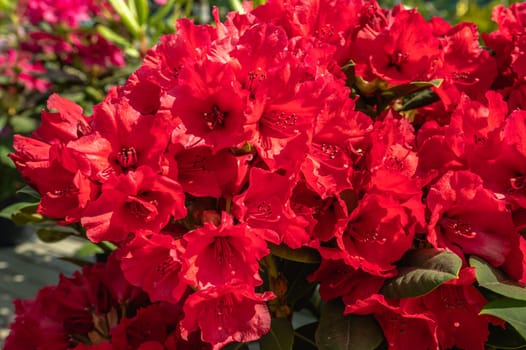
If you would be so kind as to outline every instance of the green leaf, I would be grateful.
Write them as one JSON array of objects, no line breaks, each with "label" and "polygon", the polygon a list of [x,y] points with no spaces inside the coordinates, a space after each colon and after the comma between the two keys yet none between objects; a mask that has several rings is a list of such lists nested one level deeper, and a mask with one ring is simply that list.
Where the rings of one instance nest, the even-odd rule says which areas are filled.
[{"label": "green leaf", "polygon": [[382,293],[387,297],[396,299],[403,298],[420,296],[428,293],[439,286],[444,282],[458,278],[458,274],[462,265],[462,259],[452,252],[430,248],[426,249],[416,249],[408,252],[402,260],[399,275],[396,277],[387,281],[382,289]]},{"label": "green leaf", "polygon": [[260,348],[262,350],[292,350],[294,341],[294,333],[291,322],[284,318],[273,318],[272,320],[270,332],[264,336],[259,340]]},{"label": "green leaf", "polygon": [[38,203],[30,202],[19,202],[8,206],[4,208],[0,211],[0,217],[2,217],[8,219],[12,219],[13,215],[20,213],[23,209],[28,208],[33,209],[36,204],[38,207]]},{"label": "green leaf", "polygon": [[17,195],[24,195],[28,197],[33,198],[39,201],[40,201],[41,197],[40,193],[31,187],[27,185],[16,191]]},{"label": "green leaf", "polygon": [[36,233],[38,238],[42,241],[46,243],[53,243],[58,242],[72,235],[79,234],[76,230],[70,227],[55,225],[50,227],[44,227],[37,229]]},{"label": "green leaf", "polygon": [[316,343],[318,346],[319,350],[369,350],[376,349],[383,340],[383,334],[380,328],[372,316],[343,315],[344,308],[342,303],[338,301],[333,301],[323,304],[319,325],[315,335]]},{"label": "green leaf", "polygon": [[230,6],[233,10],[238,12],[242,14],[245,12],[243,8],[242,4],[240,0],[228,0],[228,2]]},{"label": "green leaf", "polygon": [[111,29],[103,25],[98,24],[96,27],[97,32],[103,37],[109,41],[115,44],[124,48],[128,48],[132,46],[129,40],[120,35]]},{"label": "green leaf", "polygon": [[37,126],[37,121],[36,119],[25,116],[13,116],[10,120],[10,122],[13,128],[13,132],[16,133],[21,133],[26,134],[31,132],[35,130]]},{"label": "green leaf", "polygon": [[438,88],[442,84],[442,79],[438,79],[426,82],[418,81],[405,84],[396,85],[394,86],[390,86],[386,89],[381,94],[384,99],[391,100],[393,99],[407,96],[416,92],[428,89],[432,87]]},{"label": "green leaf", "polygon": [[228,345],[222,350],[249,350],[249,347],[244,343],[232,343]]},{"label": "green leaf", "polygon": [[439,96],[431,89],[425,89],[427,90],[420,91],[410,95],[406,99],[405,98],[401,107],[397,109],[397,112],[401,112],[410,110],[426,106],[439,100]]},{"label": "green leaf", "polygon": [[526,340],[522,338],[514,328],[508,325],[503,329],[502,327],[489,324],[489,335],[486,344],[498,349],[509,350],[513,350],[526,349]]},{"label": "green leaf", "polygon": [[38,203],[27,203],[31,205],[24,206],[16,211],[12,213],[11,219],[14,223],[18,225],[31,224],[35,224],[40,223],[47,220],[45,217],[37,213]]},{"label": "green leaf", "polygon": [[96,244],[91,242],[87,242],[80,248],[76,251],[75,255],[78,257],[86,257],[93,256],[96,254],[100,254],[104,253],[104,250]]},{"label": "green leaf", "polygon": [[526,301],[507,298],[501,298],[489,302],[482,310],[479,314],[491,315],[501,319],[507,322],[526,340]]},{"label": "green leaf", "polygon": [[15,6],[16,2],[17,1],[7,0],[0,0],[0,10],[1,10],[6,13],[13,10]]},{"label": "green leaf", "polygon": [[151,17],[149,23],[151,26],[155,26],[158,24],[160,24],[173,8],[176,1],[177,0],[168,0],[166,4],[159,8]]},{"label": "green leaf", "polygon": [[293,350],[319,350],[315,342],[315,338],[316,331],[319,325],[317,321],[316,322],[305,325],[296,329],[294,333],[295,337]]},{"label": "green leaf", "polygon": [[8,147],[4,145],[0,145],[0,163],[9,167],[10,168],[15,168],[14,162],[9,158],[8,154],[12,152],[12,150]]},{"label": "green leaf", "polygon": [[309,248],[305,247],[297,249],[292,249],[287,246],[283,244],[278,246],[271,243],[268,243],[272,254],[276,256],[287,260],[304,263],[311,264],[316,264],[320,262],[320,258],[319,254],[316,250]]},{"label": "green leaf", "polygon": [[134,0],[135,7],[137,15],[138,22],[141,26],[145,24],[146,23],[149,16],[149,4],[148,0]]},{"label": "green leaf", "polygon": [[481,258],[472,255],[469,260],[470,266],[475,267],[476,278],[479,285],[495,293],[514,299],[526,301],[526,287],[523,285],[507,277],[504,273],[499,270],[494,268]]},{"label": "green leaf", "polygon": [[138,37],[138,32],[139,34],[140,28],[137,19],[131,10],[127,5],[124,0],[108,0],[108,1],[119,15],[123,23],[130,32],[134,37]]}]

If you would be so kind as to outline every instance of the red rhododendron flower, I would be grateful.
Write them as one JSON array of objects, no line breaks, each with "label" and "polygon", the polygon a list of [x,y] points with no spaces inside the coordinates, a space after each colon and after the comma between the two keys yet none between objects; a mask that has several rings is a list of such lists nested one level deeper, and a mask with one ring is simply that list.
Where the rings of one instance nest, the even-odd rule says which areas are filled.
[{"label": "red rhododendron flower", "polygon": [[393,84],[407,83],[413,81],[427,81],[435,71],[435,66],[440,54],[438,41],[432,32],[431,28],[416,10],[399,11],[393,19],[392,23],[367,45],[363,42],[361,48],[367,50],[370,67],[374,75]]},{"label": "red rhododendron flower", "polygon": [[186,149],[181,144],[169,145],[167,154],[165,155],[169,163],[169,169],[168,176],[178,181],[182,186],[185,192],[198,197],[214,197],[218,198],[222,195],[231,195],[237,192],[245,179],[248,168],[248,162],[254,157],[250,155],[236,157],[229,151],[225,149],[218,152],[213,152],[213,148],[206,146],[199,146]]},{"label": "red rhododendron flower", "polygon": [[76,158],[59,143],[52,146],[38,140],[17,135],[14,142],[15,153],[10,155],[28,183],[35,187],[42,197],[38,210],[41,214],[54,218],[63,219],[67,222],[74,222],[79,221],[82,211],[90,200],[94,198],[99,188],[79,169],[86,168],[81,159]]},{"label": "red rhododendron flower", "polygon": [[151,116],[144,116],[130,106],[124,99],[120,98],[118,89],[112,89],[104,102],[95,107],[92,119],[93,133],[81,138],[67,146],[88,159],[91,167],[91,177],[99,181],[105,181],[112,173],[119,174],[136,169],[142,165],[147,165],[156,171],[160,170],[162,156],[171,135],[167,129],[168,123],[163,117]]},{"label": "red rhododendron flower", "polygon": [[115,175],[102,185],[102,194],[85,208],[81,222],[86,229],[88,238],[96,243],[105,240],[120,242],[130,234],[142,229],[158,232],[167,224],[172,216],[178,219],[186,216],[186,209],[184,205],[184,195],[179,184],[175,181],[163,176],[157,175],[149,167],[139,167],[135,171],[131,171],[126,174]]},{"label": "red rhododendron flower", "polygon": [[366,194],[351,214],[344,232],[338,238],[338,246],[346,252],[345,261],[356,269],[360,268],[371,274],[379,276],[386,276],[393,275],[395,270],[394,262],[398,261],[412,246],[416,225],[423,225],[423,205],[415,198],[411,199],[406,202],[400,202],[388,195]]},{"label": "red rhododendron flower", "polygon": [[159,301],[178,302],[187,288],[187,284],[183,281],[181,269],[182,263],[181,255],[183,252],[180,242],[174,239],[170,235],[164,234],[158,234],[147,232],[139,232],[132,241],[128,242],[122,246],[118,254],[123,273],[128,281],[132,284],[141,288],[148,293],[150,300],[154,302]]},{"label": "red rhododendron flower", "polygon": [[205,223],[204,226],[185,234],[183,238],[186,243],[186,249],[182,256],[185,266],[185,278],[195,286],[204,287],[211,285],[216,286],[242,282],[248,285],[258,285],[262,283],[259,273],[259,260],[269,252],[264,240],[259,237],[245,224],[234,225],[232,217],[223,211],[220,224],[217,228],[211,223]]},{"label": "red rhododendron flower", "polygon": [[232,286],[224,286],[210,287],[199,291],[189,296],[184,305],[185,316],[181,323],[181,331],[183,338],[199,328],[202,335],[202,340],[212,344],[214,350],[220,349],[225,345],[231,342],[248,342],[259,338],[270,330],[270,314],[265,302],[273,298],[272,293],[268,292],[261,294],[254,293],[251,286],[234,285]]},{"label": "red rhododendron flower", "polygon": [[56,143],[65,143],[76,140],[81,137],[91,133],[92,129],[90,123],[90,119],[83,115],[82,107],[71,101],[56,94],[52,94],[48,99],[47,104],[48,111],[42,111],[41,116],[41,124],[31,136],[51,144]]},{"label": "red rhododendron flower", "polygon": [[519,238],[512,220],[511,213],[507,210],[505,202],[496,198],[492,192],[484,188],[480,177],[468,171],[449,171],[430,189],[427,199],[428,206],[431,211],[428,240],[436,247],[446,247],[460,255],[467,254],[475,254],[483,258],[495,266],[503,264],[511,250],[514,242]]},{"label": "red rhododendron flower", "polygon": [[34,300],[16,301],[16,317],[12,331],[6,340],[5,350],[29,349],[65,349],[72,348],[79,344],[96,344],[103,343],[109,336],[109,330],[118,323],[120,318],[125,315],[127,310],[132,310],[147,301],[143,292],[127,283],[118,267],[118,262],[111,256],[106,264],[98,264],[91,267],[84,267],[82,273],[77,272],[70,278],[62,276],[57,286],[49,286],[42,289]]},{"label": "red rhododendron flower", "polygon": [[437,69],[436,77],[443,80],[439,88],[433,90],[438,93],[444,103],[448,107],[457,103],[462,91],[473,98],[481,98],[493,82],[497,74],[497,68],[496,61],[491,57],[489,52],[483,49],[479,44],[479,38],[477,27],[471,23],[460,23],[442,34],[441,43],[444,55],[441,61],[441,67]]},{"label": "red rhododendron flower", "polygon": [[[189,133],[203,138],[207,144],[219,149],[238,145],[249,138],[254,133],[254,124],[245,113],[246,105],[246,92],[243,92],[235,76],[232,66],[218,62],[207,61],[202,65],[197,65],[193,67],[184,66],[181,70],[179,76],[180,84],[170,91],[175,97],[172,114],[181,119]],[[226,85],[229,89],[223,89]]]},{"label": "red rhododendron flower", "polygon": [[265,239],[276,244],[283,242],[292,248],[297,248],[307,243],[309,238],[305,230],[307,223],[304,219],[296,215],[290,208],[289,199],[292,190],[290,182],[286,177],[275,173],[271,173],[258,168],[252,168],[249,180],[249,188],[242,194],[234,198],[235,207],[234,210],[236,217],[253,227],[258,229],[259,234]]},{"label": "red rhododendron flower", "polygon": [[353,304],[358,300],[362,300],[367,298],[373,294],[378,293],[383,284],[385,279],[381,277],[371,275],[361,270],[351,267],[342,260],[323,260],[318,270],[313,274],[308,277],[310,281],[320,281],[320,296],[327,301],[342,295],[345,304],[349,305]]},{"label": "red rhododendron flower", "polygon": [[486,301],[480,292],[473,285],[443,285],[421,298],[421,302],[428,313],[437,324],[437,336],[441,348],[449,349],[455,346],[464,349],[484,349],[484,344],[489,333],[488,328],[489,317],[478,315]]},{"label": "red rhododendron flower", "polygon": [[401,305],[394,301],[386,300],[383,295],[374,294],[365,300],[359,300],[354,304],[346,306],[345,313],[350,313],[363,315],[372,313],[378,322],[382,329],[388,345],[388,350],[400,350],[413,348],[418,349],[422,349],[439,350],[437,338],[435,321],[428,315],[419,310],[412,310]]}]

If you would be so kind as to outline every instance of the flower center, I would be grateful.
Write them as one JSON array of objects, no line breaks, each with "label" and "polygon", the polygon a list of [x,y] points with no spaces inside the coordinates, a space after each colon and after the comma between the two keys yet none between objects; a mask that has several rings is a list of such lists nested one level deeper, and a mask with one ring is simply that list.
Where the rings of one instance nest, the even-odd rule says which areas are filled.
[{"label": "flower center", "polygon": [[128,169],[136,166],[138,161],[137,153],[134,147],[122,147],[118,154],[117,155],[117,161],[123,169]]},{"label": "flower center", "polygon": [[407,53],[404,53],[399,50],[397,50],[390,56],[389,57],[389,61],[388,66],[390,67],[394,67],[397,71],[401,71],[402,65],[406,64],[408,62],[409,56]]},{"label": "flower center", "polygon": [[218,127],[223,127],[224,125],[225,120],[228,115],[228,113],[220,110],[219,106],[218,106],[214,104],[209,112],[207,112],[203,113],[203,118],[205,122],[208,129],[212,131]]},{"label": "flower center", "polygon": [[298,120],[296,113],[291,113],[275,111],[268,111],[262,115],[260,122],[262,133],[266,136],[281,138],[292,136],[298,132],[296,125]]},{"label": "flower center", "polygon": [[164,260],[156,266],[156,271],[162,276],[166,276],[174,271],[178,270],[179,268],[179,264],[170,256]]},{"label": "flower center", "polygon": [[467,238],[472,238],[476,236],[476,234],[470,224],[461,220],[447,218],[443,218],[440,222],[441,226],[445,229],[446,233],[452,234],[456,236],[459,236]]},{"label": "flower center", "polygon": [[151,222],[157,217],[158,211],[156,206],[157,204],[156,200],[148,201],[138,196],[128,195],[128,201],[124,204],[130,213],[132,215],[137,218],[144,220],[146,222]]}]

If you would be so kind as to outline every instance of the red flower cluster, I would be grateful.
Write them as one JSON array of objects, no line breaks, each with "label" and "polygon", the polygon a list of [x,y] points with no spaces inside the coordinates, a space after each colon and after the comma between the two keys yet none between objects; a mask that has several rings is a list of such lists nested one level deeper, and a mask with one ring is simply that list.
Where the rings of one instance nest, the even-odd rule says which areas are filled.
[{"label": "red flower cluster", "polygon": [[[486,300],[474,285],[475,276],[466,259],[477,255],[519,282],[526,283],[526,241],[520,230],[526,227],[526,90],[526,3],[496,8],[493,13],[500,29],[483,37],[494,54],[480,46],[477,28],[465,22],[453,27],[438,18],[427,23],[418,12],[398,6],[388,12],[373,2],[357,0],[272,0],[246,14],[230,13],[222,24],[216,15],[216,26],[196,25],[185,19],[178,21],[176,34],[163,36],[123,87],[114,88],[88,118],[76,104],[53,94],[38,129],[30,138],[16,135],[12,157],[27,182],[43,195],[38,212],[65,224],[81,222],[91,242],[110,241],[118,246],[112,263],[120,264],[125,281],[148,294],[149,304],[132,314],[111,314],[128,302],[112,293],[96,301],[80,299],[70,306],[53,313],[45,311],[47,294],[94,289],[90,271],[42,291],[34,302],[19,302],[18,317],[5,349],[16,349],[29,340],[22,329],[43,314],[58,316],[50,320],[55,348],[123,348],[123,341],[138,349],[180,349],[179,342],[206,342],[215,350],[231,342],[250,342],[269,332],[271,316],[266,303],[276,296],[264,290],[259,264],[274,245],[318,250],[322,265],[309,279],[319,284],[323,299],[343,298],[346,314],[373,314],[383,330],[390,349],[484,348],[491,318],[478,315]],[[386,280],[398,276],[400,260],[410,251],[429,246],[457,254],[464,263],[459,277],[418,298],[387,299],[380,291]],[[80,307],[83,329],[67,327]],[[412,97],[422,100],[423,92],[436,98],[409,108]],[[419,91],[418,84],[438,79],[441,85]],[[98,319],[108,312],[114,322],[100,327]],[[42,332],[43,323],[30,326]],[[92,338],[94,330],[105,339]],[[98,282],[106,286],[102,272]],[[96,304],[105,299],[105,308]]]}]

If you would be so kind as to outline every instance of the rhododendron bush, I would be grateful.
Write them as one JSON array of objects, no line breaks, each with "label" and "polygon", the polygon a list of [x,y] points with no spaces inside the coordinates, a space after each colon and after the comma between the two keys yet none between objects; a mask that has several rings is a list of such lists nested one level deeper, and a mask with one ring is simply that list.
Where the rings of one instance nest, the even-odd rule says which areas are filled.
[{"label": "rhododendron bush", "polygon": [[105,263],[87,264],[72,277],[62,277],[57,285],[43,288],[33,300],[16,301],[16,316],[4,349],[254,349],[256,342],[261,349],[474,349],[519,348],[526,345],[526,42],[526,3],[494,7],[493,20],[500,26],[492,33],[480,35],[474,23],[451,25],[437,17],[427,22],[416,10],[397,6],[387,11],[371,0],[271,0],[254,9],[245,3],[244,13],[229,13],[223,22],[215,11],[215,25],[197,25],[186,19],[178,20],[176,34],[164,35],[122,87],[113,87],[89,117],[76,104],[56,94],[50,97],[39,128],[29,137],[15,135],[12,158],[27,183],[39,194],[39,202],[20,207],[13,215],[35,223],[40,237],[51,241],[75,234],[104,247],[114,247]]}]

